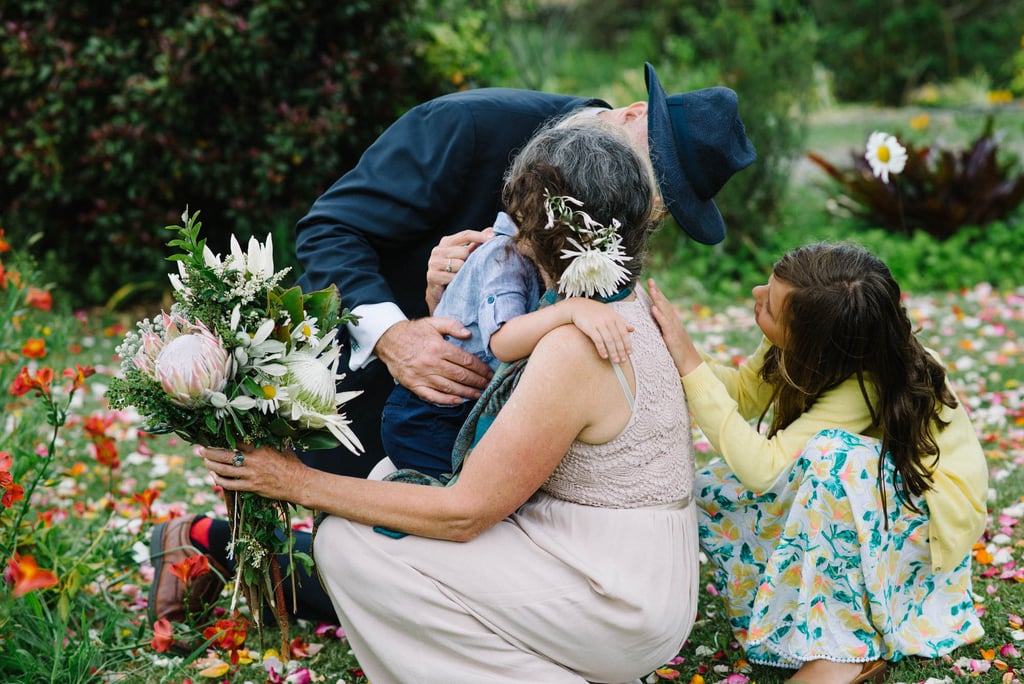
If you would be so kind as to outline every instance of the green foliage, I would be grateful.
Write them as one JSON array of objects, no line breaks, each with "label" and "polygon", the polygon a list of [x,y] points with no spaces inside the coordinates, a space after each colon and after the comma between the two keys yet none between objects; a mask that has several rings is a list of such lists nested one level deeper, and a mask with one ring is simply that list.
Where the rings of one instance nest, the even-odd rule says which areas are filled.
[{"label": "green foliage", "polygon": [[364,148],[405,108],[449,89],[451,61],[424,70],[418,52],[429,38],[416,19],[421,3],[411,0],[328,2],[324,0],[211,3],[194,0],[185,3],[115,0],[108,2],[31,0],[0,5],[0,101],[4,102],[0,132],[0,211],[9,236],[44,232],[36,248],[42,268],[80,303],[101,303],[124,281],[153,282],[163,270],[161,230],[188,204],[202,207],[211,224],[224,230],[211,235],[211,246],[221,252],[230,233],[261,237],[282,225],[293,226],[321,191],[355,163]]},{"label": "green foliage", "polygon": [[963,225],[982,225],[1004,218],[1024,202],[1024,173],[1019,172],[1015,159],[999,161],[1000,149],[993,132],[994,118],[990,116],[981,135],[966,149],[957,151],[938,145],[915,145],[909,142],[905,145],[908,157],[905,169],[885,182],[873,175],[862,151],[852,151],[853,168],[841,169],[814,152],[807,156],[839,184],[841,194],[839,201],[842,206],[872,223],[892,231],[910,234],[921,231],[941,240],[949,239]]},{"label": "green foliage", "polygon": [[840,3],[829,0],[811,0],[810,5],[821,31],[816,57],[832,72],[834,94],[842,101],[871,101],[894,105],[901,104],[909,91],[927,82],[946,82],[979,70],[988,74],[996,85],[1008,83],[1012,76],[1010,57],[1019,44],[1021,27],[1024,23],[1024,2],[1020,0],[983,0],[969,4],[955,0],[912,0],[896,3],[879,0],[852,0]]},{"label": "green foliage", "polygon": [[[757,162],[732,178],[715,199],[728,227],[728,239],[715,253],[717,259],[738,263],[747,260],[747,252],[764,243],[787,187],[792,164],[802,152],[806,131],[806,117],[813,95],[813,55],[815,34],[812,19],[797,1],[734,0],[727,2],[705,0],[694,3],[659,2],[653,11],[659,22],[650,28],[656,44],[665,46],[663,61],[669,65],[661,79],[673,89],[696,88],[719,84],[733,88],[739,96],[740,115],[757,151]],[[679,230],[664,236],[662,241],[679,242],[668,250],[684,252],[693,248]]]}]

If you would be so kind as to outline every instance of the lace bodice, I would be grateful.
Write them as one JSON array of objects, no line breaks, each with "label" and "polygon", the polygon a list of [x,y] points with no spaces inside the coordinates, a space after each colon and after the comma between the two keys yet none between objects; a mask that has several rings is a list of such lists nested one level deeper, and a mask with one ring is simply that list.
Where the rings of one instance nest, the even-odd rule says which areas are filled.
[{"label": "lace bodice", "polygon": [[635,405],[631,418],[621,433],[607,443],[594,445],[575,441],[559,465],[542,486],[542,490],[555,497],[586,505],[627,508],[667,504],[687,499],[693,494],[694,456],[689,414],[678,374],[650,311],[651,303],[645,292],[638,290],[636,300],[609,304],[634,325],[631,357],[636,379]]}]

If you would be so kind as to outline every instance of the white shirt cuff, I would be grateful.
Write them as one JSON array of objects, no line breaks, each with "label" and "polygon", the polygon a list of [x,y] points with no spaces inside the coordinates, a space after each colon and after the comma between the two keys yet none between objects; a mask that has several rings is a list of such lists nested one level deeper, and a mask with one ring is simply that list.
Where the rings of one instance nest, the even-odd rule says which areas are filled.
[{"label": "white shirt cuff", "polygon": [[381,303],[357,306],[352,311],[358,318],[358,325],[349,324],[346,326],[349,333],[351,349],[349,364],[349,369],[353,371],[361,369],[377,358],[374,353],[375,346],[382,335],[393,325],[408,319],[394,302],[383,302]]}]

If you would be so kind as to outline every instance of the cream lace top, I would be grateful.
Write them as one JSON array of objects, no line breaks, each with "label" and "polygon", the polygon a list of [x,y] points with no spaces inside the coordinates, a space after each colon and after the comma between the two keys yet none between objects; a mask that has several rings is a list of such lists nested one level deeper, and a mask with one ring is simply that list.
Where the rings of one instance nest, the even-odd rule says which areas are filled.
[{"label": "cream lace top", "polygon": [[601,507],[630,508],[688,502],[692,495],[694,472],[694,455],[689,413],[678,374],[650,311],[651,303],[647,294],[638,288],[636,299],[609,304],[634,325],[631,361],[635,372],[636,386],[632,416],[620,435],[603,444],[591,444],[575,441],[561,462],[540,489],[552,496],[576,503]]}]

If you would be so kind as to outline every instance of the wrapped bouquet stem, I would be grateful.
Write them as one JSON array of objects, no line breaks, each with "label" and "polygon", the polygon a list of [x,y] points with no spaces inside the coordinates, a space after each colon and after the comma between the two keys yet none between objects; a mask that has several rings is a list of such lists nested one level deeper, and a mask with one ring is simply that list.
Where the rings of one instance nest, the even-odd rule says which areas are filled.
[{"label": "wrapped bouquet stem", "polygon": [[[342,445],[357,454],[363,449],[340,408],[358,392],[338,393],[340,347],[336,337],[338,326],[356,319],[347,309],[343,310],[336,287],[309,293],[281,284],[288,270],[274,271],[271,237],[263,244],[252,238],[244,251],[232,235],[230,254],[223,258],[213,253],[199,237],[201,223],[185,209],[181,226],[170,226],[178,235],[167,244],[179,251],[168,258],[178,263],[177,273],[170,274],[175,302],[170,311],[138,323],[118,348],[122,374],[112,380],[107,395],[113,408],[136,407],[149,433],[173,432],[194,444],[236,450],[246,447],[322,449]],[[291,504],[251,494],[224,492],[233,534],[230,550],[237,564],[233,610],[242,592],[262,636],[262,606],[272,606],[282,633],[281,657],[288,657],[288,613],[284,595],[288,574],[276,560],[280,553],[290,558],[287,567],[312,564],[311,557],[293,551],[290,521]]]}]

